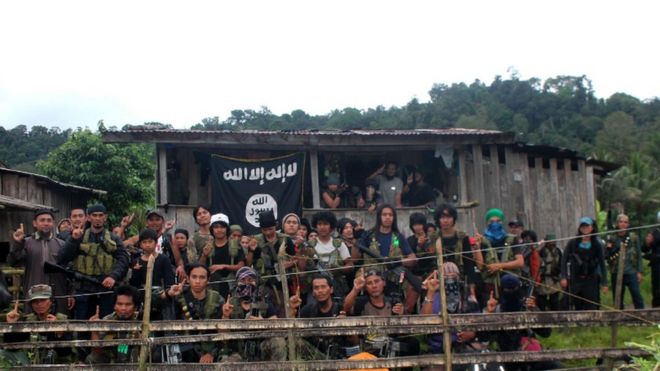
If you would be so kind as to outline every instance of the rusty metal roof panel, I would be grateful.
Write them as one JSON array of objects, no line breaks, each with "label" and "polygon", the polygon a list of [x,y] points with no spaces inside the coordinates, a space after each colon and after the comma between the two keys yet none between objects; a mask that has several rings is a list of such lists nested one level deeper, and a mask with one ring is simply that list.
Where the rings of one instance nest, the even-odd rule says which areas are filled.
[{"label": "rusty metal roof panel", "polygon": [[321,130],[312,129],[298,130],[255,130],[251,129],[245,130],[198,130],[176,129],[162,129],[137,127],[124,130],[119,130],[107,131],[104,133],[113,134],[146,133],[151,133],[155,134],[162,133],[197,134],[211,133],[242,134],[261,135],[265,136],[274,135],[300,135],[311,136],[328,135],[339,136],[362,135],[391,135],[395,136],[399,135],[403,136],[414,135],[495,135],[504,134],[504,132],[495,130],[476,129],[454,128],[418,129],[366,130],[362,129],[340,130],[331,130],[327,129]]}]

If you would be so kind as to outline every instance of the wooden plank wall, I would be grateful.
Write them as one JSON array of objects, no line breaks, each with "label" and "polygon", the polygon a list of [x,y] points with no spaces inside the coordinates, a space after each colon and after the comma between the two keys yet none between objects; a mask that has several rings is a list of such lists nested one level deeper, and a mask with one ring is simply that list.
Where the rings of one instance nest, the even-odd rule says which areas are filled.
[{"label": "wooden plank wall", "polygon": [[[0,173],[0,182],[2,195],[9,196],[33,203],[49,206],[58,210],[55,214],[55,225],[63,218],[67,218],[73,206],[86,206],[91,196],[83,192],[69,190],[46,182],[33,176],[29,175],[6,173]],[[21,222],[25,226],[27,233],[32,233],[32,211],[11,209],[5,209],[0,211],[0,243],[8,243],[11,237],[11,233]],[[5,253],[0,260],[4,261]]]},{"label": "wooden plank wall", "polygon": [[[594,217],[595,209],[595,189],[593,175],[588,175],[585,171],[592,171],[592,167],[587,167],[584,160],[577,160],[578,171],[572,170],[570,159],[547,158],[545,169],[543,158],[534,156],[531,160],[535,166],[530,168],[527,154],[514,152],[508,145],[504,150],[503,164],[499,163],[499,155],[496,146],[490,145],[490,158],[483,158],[481,145],[474,145],[466,149],[466,155],[459,155],[459,159],[465,163],[459,166],[465,169],[467,200],[480,200],[479,206],[473,210],[478,229],[482,231],[486,225],[483,216],[490,207],[500,207],[504,212],[507,220],[518,218],[529,228],[535,230],[541,239],[548,233],[555,233],[559,238],[574,236],[577,229],[578,220],[582,216]],[[468,223],[458,223],[468,231],[474,230]],[[558,168],[561,162],[563,169]]]}]

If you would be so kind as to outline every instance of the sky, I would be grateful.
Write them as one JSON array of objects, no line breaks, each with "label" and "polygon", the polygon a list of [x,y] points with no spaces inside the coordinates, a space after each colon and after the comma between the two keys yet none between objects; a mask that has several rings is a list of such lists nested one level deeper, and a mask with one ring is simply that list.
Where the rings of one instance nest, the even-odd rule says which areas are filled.
[{"label": "sky", "polygon": [[507,78],[514,69],[521,79],[554,77],[559,75],[588,76],[598,97],[605,98],[619,91],[644,99],[660,96],[659,54],[658,46],[660,3],[652,1],[366,1],[273,1],[1,1],[0,5],[0,125],[6,128],[22,125],[95,128],[101,118],[106,126],[160,122],[186,129],[207,117],[227,118],[232,110],[268,108],[277,115],[300,109],[312,115],[328,114],[334,109],[403,106],[415,97],[424,103],[433,84],[472,83],[476,78],[488,84],[498,75]]}]

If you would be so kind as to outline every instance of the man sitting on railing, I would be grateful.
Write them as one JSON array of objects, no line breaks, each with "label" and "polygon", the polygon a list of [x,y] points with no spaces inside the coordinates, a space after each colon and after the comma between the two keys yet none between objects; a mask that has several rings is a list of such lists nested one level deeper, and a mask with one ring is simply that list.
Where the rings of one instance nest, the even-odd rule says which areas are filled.
[{"label": "man sitting on railing", "polygon": [[[97,306],[96,314],[88,319],[91,321],[129,321],[138,319],[140,295],[134,287],[126,285],[118,287],[115,291],[114,296],[114,312],[100,319],[99,307]],[[138,361],[139,350],[139,346],[134,346],[122,344],[109,347],[101,348],[94,348],[88,357],[86,361],[90,363],[133,363]],[[139,338],[139,332],[120,332],[111,331],[107,332],[94,332],[90,335],[92,340],[135,339]]]},{"label": "man sitting on railing", "polygon": [[[14,308],[6,316],[7,323],[15,323],[20,320],[29,322],[44,321],[67,321],[67,316],[63,314],[54,312],[52,289],[50,286],[43,284],[38,284],[31,287],[28,292],[28,303],[33,312],[23,316],[19,312],[18,301],[16,301]],[[33,353],[32,360],[32,364],[46,364],[69,363],[73,360],[73,354],[72,349],[66,347],[46,349],[40,349],[37,345],[30,351]],[[4,335],[4,343],[29,341],[34,342],[43,342],[64,341],[72,339],[72,333],[54,332],[47,332],[42,334],[34,333],[9,333]]]}]

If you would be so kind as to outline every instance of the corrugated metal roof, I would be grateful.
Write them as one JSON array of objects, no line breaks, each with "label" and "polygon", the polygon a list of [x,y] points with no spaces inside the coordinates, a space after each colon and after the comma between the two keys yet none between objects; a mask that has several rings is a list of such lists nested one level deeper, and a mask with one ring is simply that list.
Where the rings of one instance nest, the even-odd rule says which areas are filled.
[{"label": "corrugated metal roof", "polygon": [[162,129],[139,126],[125,130],[106,131],[105,133],[112,134],[149,133],[158,133],[205,134],[216,133],[261,135],[265,136],[274,135],[311,136],[321,136],[325,135],[334,136],[346,136],[357,135],[361,136],[382,135],[400,136],[423,135],[500,135],[505,133],[501,131],[480,129],[450,128],[414,129],[402,129],[364,130],[360,129],[340,130],[317,130],[315,129],[303,130],[204,130],[170,129]]},{"label": "corrugated metal roof", "polygon": [[0,167],[0,172],[4,172],[16,174],[26,176],[33,176],[49,183],[57,185],[65,188],[78,190],[99,195],[104,195],[108,192],[105,191],[76,185],[60,182],[50,178],[44,175],[32,173],[28,172],[4,167]]}]

